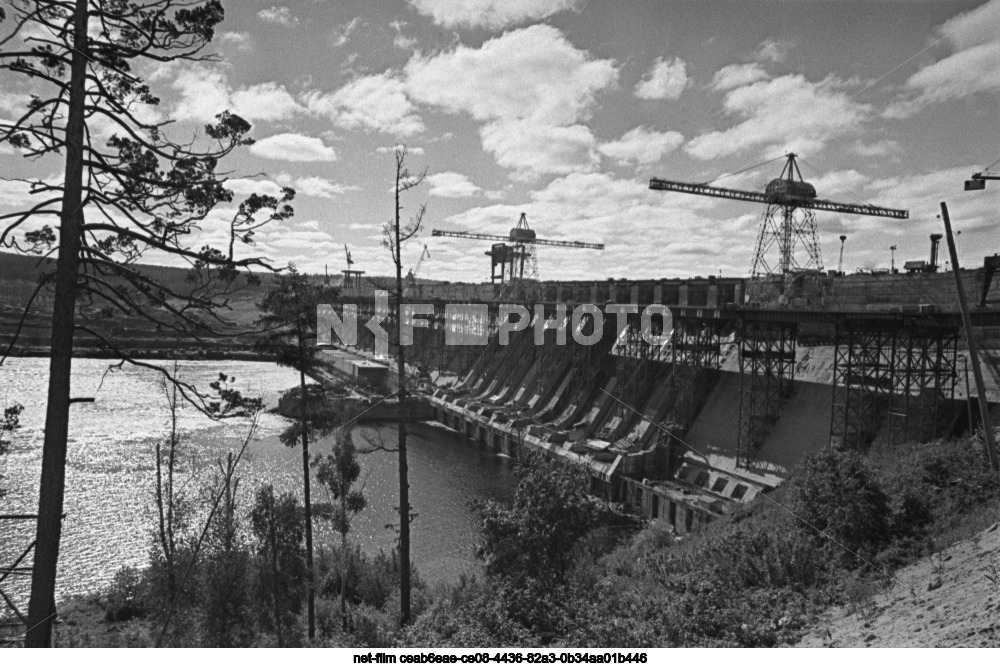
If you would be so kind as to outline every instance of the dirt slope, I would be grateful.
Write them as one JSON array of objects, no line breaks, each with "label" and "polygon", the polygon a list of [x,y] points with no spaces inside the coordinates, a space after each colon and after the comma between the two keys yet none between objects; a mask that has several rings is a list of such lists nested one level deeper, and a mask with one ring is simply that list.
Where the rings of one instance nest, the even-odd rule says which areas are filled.
[{"label": "dirt slope", "polygon": [[855,609],[837,608],[824,615],[799,645],[803,647],[1000,647],[1000,529],[994,524],[974,538],[959,542],[941,552],[899,571],[895,577],[898,583],[878,594],[869,602]]}]

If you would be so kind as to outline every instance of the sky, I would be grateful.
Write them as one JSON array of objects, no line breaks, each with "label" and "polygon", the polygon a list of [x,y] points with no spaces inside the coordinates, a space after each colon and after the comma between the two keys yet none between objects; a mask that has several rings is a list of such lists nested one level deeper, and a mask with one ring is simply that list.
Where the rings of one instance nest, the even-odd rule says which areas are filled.
[{"label": "sky", "polygon": [[[346,244],[360,271],[389,274],[392,260],[380,243],[382,226],[392,215],[393,147],[406,145],[411,172],[428,171],[424,184],[404,195],[404,217],[427,205],[423,232],[404,249],[404,264],[412,269],[427,246],[418,278],[479,282],[489,278],[488,242],[432,237],[432,228],[506,235],[523,211],[540,238],[605,243],[605,251],[539,248],[538,266],[541,279],[652,278],[748,274],[763,205],[648,190],[653,176],[756,190],[780,173],[784,153],[799,153],[803,175],[824,199],[909,209],[908,221],[817,212],[825,268],[837,268],[840,235],[845,235],[844,270],[888,268],[893,244],[897,263],[929,256],[928,234],[942,230],[939,202],[948,201],[963,266],[981,266],[983,256],[999,251],[1000,180],[977,192],[963,192],[963,181],[1000,158],[1000,1],[665,0],[304,0],[231,0],[210,49],[222,57],[218,64],[177,63],[141,70],[162,102],[149,116],[174,121],[167,132],[180,139],[227,108],[251,121],[256,143],[224,162],[237,196],[295,187],[295,217],[260,232],[254,253],[311,272],[344,270]],[[8,147],[0,147],[0,177],[57,177],[56,165],[28,163]],[[28,88],[5,72],[0,75],[0,117],[10,118]],[[192,238],[192,245],[219,240],[233,209],[221,206]],[[19,207],[29,200],[22,182],[0,180],[0,208]]]}]

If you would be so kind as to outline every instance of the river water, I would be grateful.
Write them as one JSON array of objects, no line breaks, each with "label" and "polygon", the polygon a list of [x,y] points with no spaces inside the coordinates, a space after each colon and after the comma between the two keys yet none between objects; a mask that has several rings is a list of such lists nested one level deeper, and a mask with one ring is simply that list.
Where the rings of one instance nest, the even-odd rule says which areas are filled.
[{"label": "river water", "polygon": [[[169,435],[170,414],[162,381],[155,371],[128,366],[108,374],[109,360],[80,359],[74,360],[72,396],[95,397],[96,401],[72,405],[66,478],[65,519],[61,546],[58,589],[59,598],[101,589],[121,565],[146,565],[155,519],[153,499],[155,443]],[[476,498],[507,496],[515,484],[509,460],[498,457],[440,424],[413,424],[409,441],[411,504],[418,516],[412,525],[412,558],[421,576],[430,582],[453,580],[463,573],[474,571],[475,517],[468,504]],[[0,369],[0,409],[16,401],[24,405],[21,430],[15,434],[9,456],[0,465],[8,495],[0,501],[0,514],[34,513],[38,499],[48,359],[9,359]],[[302,449],[284,447],[277,437],[289,422],[278,415],[265,414],[238,470],[241,506],[247,512],[255,489],[268,483],[301,499]],[[180,414],[183,486],[196,500],[227,453],[238,451],[249,426],[247,420],[234,420],[219,424],[186,405]],[[368,508],[355,519],[350,538],[370,554],[393,548],[395,533],[385,525],[397,522],[398,482],[396,454],[377,451],[360,458]],[[275,406],[280,391],[296,385],[298,374],[269,363],[225,361],[188,361],[180,363],[180,376],[205,391],[220,371],[236,377],[235,386],[249,395],[263,396],[268,406]],[[8,565],[33,538],[34,524],[0,522],[0,565]],[[316,544],[339,543],[328,527],[316,519]],[[3,590],[24,600],[28,581],[4,581]],[[396,426],[375,427],[387,445],[395,445]],[[322,441],[310,447],[312,453],[328,454],[331,443]],[[329,501],[314,481],[313,502]]]}]

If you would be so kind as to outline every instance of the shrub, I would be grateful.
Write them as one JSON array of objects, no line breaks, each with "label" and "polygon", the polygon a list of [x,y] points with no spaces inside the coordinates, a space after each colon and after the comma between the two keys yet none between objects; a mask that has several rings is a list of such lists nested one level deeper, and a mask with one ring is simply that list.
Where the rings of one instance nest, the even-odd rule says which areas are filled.
[{"label": "shrub", "polygon": [[139,571],[133,567],[124,566],[116,572],[106,595],[105,620],[109,622],[124,622],[136,618],[144,617],[146,613],[143,591],[142,581]]},{"label": "shrub", "polygon": [[[801,529],[821,540],[832,539],[837,543],[836,551],[848,567],[858,567],[864,562],[856,556],[868,560],[889,542],[892,516],[889,499],[870,469],[858,454],[830,449],[806,458],[794,482],[790,503]],[[845,548],[853,553],[844,553]]]}]

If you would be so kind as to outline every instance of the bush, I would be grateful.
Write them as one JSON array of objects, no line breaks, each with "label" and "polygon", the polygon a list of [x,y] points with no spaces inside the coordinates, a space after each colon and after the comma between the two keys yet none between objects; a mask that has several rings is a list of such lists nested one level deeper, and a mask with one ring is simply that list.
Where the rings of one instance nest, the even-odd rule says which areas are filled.
[{"label": "bush", "polygon": [[106,595],[105,620],[109,622],[123,622],[144,617],[146,613],[142,582],[139,571],[133,567],[123,566],[116,573]]},{"label": "bush", "polygon": [[802,530],[825,542],[831,538],[835,542],[835,551],[846,566],[858,567],[889,543],[892,518],[889,498],[859,454],[830,449],[806,458],[793,484],[790,507],[799,520],[797,524]]}]

